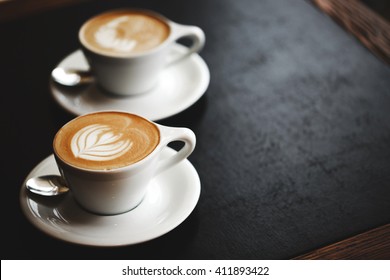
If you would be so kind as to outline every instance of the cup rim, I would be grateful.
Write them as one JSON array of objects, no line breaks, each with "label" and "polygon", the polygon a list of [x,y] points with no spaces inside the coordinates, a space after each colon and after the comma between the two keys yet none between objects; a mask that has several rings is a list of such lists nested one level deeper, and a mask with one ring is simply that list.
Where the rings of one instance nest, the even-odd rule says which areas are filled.
[{"label": "cup rim", "polygon": [[[83,49],[87,50],[95,55],[116,59],[135,58],[143,57],[157,52],[171,42],[173,34],[173,22],[169,19],[161,14],[152,10],[140,8],[119,8],[117,9],[113,9],[102,12],[95,15],[85,20],[79,29],[78,34],[78,38],[81,45]],[[103,15],[118,12],[122,12],[120,11],[141,12],[150,15],[153,17],[157,18],[163,22],[167,25],[169,29],[169,33],[166,39],[162,43],[155,47],[149,50],[138,53],[127,53],[109,54],[95,49],[88,46],[85,39],[82,35],[85,28],[87,24],[94,19]]]},{"label": "cup rim", "polygon": [[[53,139],[52,144],[53,153],[55,157],[56,161],[60,161],[63,165],[72,170],[85,173],[98,174],[113,174],[136,169],[148,162],[152,160],[157,153],[162,149],[162,142],[161,140],[162,130],[160,125],[138,114],[121,110],[102,110],[100,111],[95,111],[84,114],[76,117],[67,122],[59,129],[57,131]],[[57,135],[62,128],[70,122],[74,121],[79,118],[98,113],[123,113],[141,118],[146,121],[154,125],[157,129],[159,133],[159,139],[158,143],[154,149],[142,159],[136,162],[123,166],[115,168],[109,169],[91,169],[75,165],[68,162],[61,157],[56,150],[54,143]]]}]

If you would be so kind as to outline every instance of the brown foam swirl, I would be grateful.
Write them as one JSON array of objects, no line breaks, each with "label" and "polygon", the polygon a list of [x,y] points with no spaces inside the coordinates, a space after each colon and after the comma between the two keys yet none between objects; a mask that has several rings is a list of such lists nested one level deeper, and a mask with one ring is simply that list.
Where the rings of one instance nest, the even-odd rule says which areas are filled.
[{"label": "brown foam swirl", "polygon": [[82,27],[81,38],[88,47],[96,51],[114,55],[119,54],[129,54],[145,52],[158,46],[165,41],[169,34],[169,26],[161,20],[149,14],[139,11],[123,10],[119,10],[99,15],[91,19]]},{"label": "brown foam swirl", "polygon": [[159,132],[157,127],[152,123],[138,116],[120,112],[99,112],[76,118],[61,128],[55,137],[54,142],[54,148],[58,156],[63,160],[69,164],[83,168],[92,169],[112,169],[132,164],[142,159],[152,152],[159,142]]}]

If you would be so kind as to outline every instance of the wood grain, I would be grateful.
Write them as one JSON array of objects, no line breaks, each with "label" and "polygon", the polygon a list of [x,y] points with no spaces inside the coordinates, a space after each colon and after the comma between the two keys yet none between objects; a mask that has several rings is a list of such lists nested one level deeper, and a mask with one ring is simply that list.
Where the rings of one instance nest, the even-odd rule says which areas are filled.
[{"label": "wood grain", "polygon": [[376,228],[341,241],[299,256],[293,259],[300,260],[318,259],[327,260],[338,260],[343,259],[356,260],[360,259],[369,260],[390,260],[390,224],[386,224],[386,225]]},{"label": "wood grain", "polygon": [[373,11],[360,1],[356,0],[312,0],[312,2],[320,8],[320,9],[333,18],[341,25],[351,33],[374,54],[387,63],[390,64],[390,23],[378,14]]}]

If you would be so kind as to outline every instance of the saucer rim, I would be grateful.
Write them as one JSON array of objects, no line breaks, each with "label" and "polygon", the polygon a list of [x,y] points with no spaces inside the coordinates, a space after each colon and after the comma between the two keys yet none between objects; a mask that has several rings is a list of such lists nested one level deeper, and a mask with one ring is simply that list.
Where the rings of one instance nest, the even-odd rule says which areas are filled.
[{"label": "saucer rim", "polygon": [[[162,112],[153,112],[154,116],[146,116],[153,121],[159,121],[176,115],[186,110],[198,101],[206,92],[210,83],[210,70],[204,59],[201,57],[199,53],[193,53],[188,57],[184,59],[193,62],[191,63],[197,67],[201,76],[200,82],[197,90],[193,90],[191,95],[187,98],[174,109],[172,109],[168,112],[160,111]],[[53,99],[54,99],[57,104],[67,112],[75,116],[79,116],[89,112],[92,110],[77,110],[76,107],[66,103],[64,100],[70,98],[60,90],[60,86],[57,86],[56,82],[50,77],[49,82],[49,90]],[[80,47],[64,56],[55,67],[59,67],[64,64],[74,55],[78,53],[85,57]],[[122,99],[130,102],[131,98],[137,98],[137,96],[133,96],[125,97],[105,95],[109,100]],[[189,48],[178,43],[174,43],[173,50],[176,51],[182,51]],[[99,110],[114,109],[116,108],[108,107]],[[172,67],[179,67],[174,65]],[[97,111],[95,109],[91,111]]]},{"label": "saucer rim", "polygon": [[[107,238],[101,238],[90,236],[81,236],[77,233],[66,232],[66,234],[55,229],[53,225],[36,218],[28,203],[28,192],[25,187],[25,182],[31,177],[38,173],[40,169],[47,165],[53,166],[55,163],[54,155],[51,154],[39,162],[29,173],[26,177],[21,186],[19,194],[19,201],[21,209],[26,219],[36,228],[46,234],[56,239],[70,243],[75,244],[96,247],[116,247],[133,245],[146,242],[155,239],[168,233],[180,225],[191,215],[198,203],[201,191],[201,182],[197,171],[190,161],[186,159],[179,163],[182,167],[188,170],[191,174],[191,178],[188,182],[186,193],[192,193],[190,202],[193,202],[180,209],[176,209],[182,211],[182,215],[172,215],[171,219],[176,219],[166,222],[164,225],[158,224],[151,234],[144,238],[132,239],[130,236],[126,241],[121,238],[119,240],[118,236],[114,236]],[[126,219],[126,215],[130,213],[131,211],[121,214],[110,216],[97,215],[90,213],[78,206],[78,210],[91,215],[91,217],[103,219],[118,218]],[[173,149],[168,147],[166,149],[167,154],[177,152]],[[162,173],[158,176],[169,176]],[[176,166],[172,168],[179,168]],[[55,210],[57,207],[53,207]]]}]

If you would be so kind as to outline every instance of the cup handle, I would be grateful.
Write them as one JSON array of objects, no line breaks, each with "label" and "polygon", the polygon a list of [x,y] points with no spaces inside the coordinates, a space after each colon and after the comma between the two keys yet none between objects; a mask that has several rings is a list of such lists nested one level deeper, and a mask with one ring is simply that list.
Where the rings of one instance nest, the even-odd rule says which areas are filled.
[{"label": "cup handle", "polygon": [[202,29],[196,26],[184,25],[172,22],[171,25],[173,34],[174,34],[173,40],[176,41],[182,38],[189,38],[192,42],[191,46],[183,53],[170,59],[167,64],[167,66],[178,62],[188,57],[193,53],[199,52],[205,44],[205,35]]},{"label": "cup handle", "polygon": [[196,137],[193,131],[187,128],[180,128],[168,127],[159,125],[162,137],[160,144],[162,148],[166,147],[170,143],[174,141],[180,141],[184,143],[184,146],[176,153],[172,156],[165,159],[161,159],[158,163],[157,169],[155,174],[160,173],[168,169],[174,165],[187,158],[193,151],[195,147],[196,143]]}]

